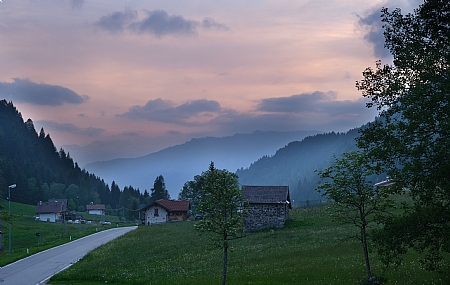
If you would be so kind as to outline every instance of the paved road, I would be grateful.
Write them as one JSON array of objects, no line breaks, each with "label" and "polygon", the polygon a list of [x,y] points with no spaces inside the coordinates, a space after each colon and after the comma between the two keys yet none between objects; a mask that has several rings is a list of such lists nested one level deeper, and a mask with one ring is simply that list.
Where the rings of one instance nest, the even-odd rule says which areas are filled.
[{"label": "paved road", "polygon": [[42,252],[36,254],[8,265],[0,269],[0,285],[29,285],[44,284],[52,276],[73,264],[90,251],[101,245],[110,241],[138,227],[133,227],[121,227],[103,231],[94,234],[71,242]]}]

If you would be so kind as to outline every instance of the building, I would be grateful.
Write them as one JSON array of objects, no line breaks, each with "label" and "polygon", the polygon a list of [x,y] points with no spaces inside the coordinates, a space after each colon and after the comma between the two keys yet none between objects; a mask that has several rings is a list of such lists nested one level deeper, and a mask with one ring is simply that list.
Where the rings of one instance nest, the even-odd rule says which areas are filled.
[{"label": "building", "polygon": [[87,214],[105,215],[105,205],[103,204],[94,204],[90,203],[92,204],[86,205],[86,211],[89,213]]},{"label": "building", "polygon": [[247,213],[244,218],[244,231],[254,231],[269,228],[280,228],[284,227],[286,221],[289,217],[289,209],[291,209],[290,195],[288,186],[242,186],[243,193],[243,197],[248,203],[245,209],[246,209]]},{"label": "building", "polygon": [[182,221],[186,220],[188,216],[188,212],[190,208],[190,204],[189,201],[183,200],[170,200],[160,199],[146,206],[139,211],[144,213],[143,222],[147,225],[158,223],[163,223],[171,221]]},{"label": "building", "polygon": [[62,222],[69,213],[68,212],[67,203],[67,199],[53,199],[48,199],[48,202],[39,201],[37,205],[36,211],[37,219],[41,221],[54,222]]}]

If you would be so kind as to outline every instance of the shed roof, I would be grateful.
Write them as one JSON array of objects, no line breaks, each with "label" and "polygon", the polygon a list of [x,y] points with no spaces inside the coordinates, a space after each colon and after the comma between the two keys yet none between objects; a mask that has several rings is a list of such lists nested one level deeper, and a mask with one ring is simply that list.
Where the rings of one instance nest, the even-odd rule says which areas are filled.
[{"label": "shed roof", "polygon": [[286,203],[290,204],[289,186],[243,186],[243,198],[250,203],[272,203],[270,204],[277,203]]},{"label": "shed roof", "polygon": [[144,211],[151,207],[155,205],[158,205],[166,209],[167,211],[172,212],[178,211],[179,212],[186,212],[190,209],[190,205],[189,201],[185,200],[170,200],[160,199],[148,205],[141,209],[141,211]]},{"label": "shed roof", "polygon": [[36,210],[36,213],[60,213],[66,211],[67,211],[67,203],[66,205],[67,200],[65,199],[58,200],[54,199],[55,200],[50,200],[47,202],[41,202],[43,201],[38,202]]},{"label": "shed roof", "polygon": [[105,205],[103,204],[88,204],[87,206],[86,204],[86,209],[87,211],[92,210],[105,210]]}]

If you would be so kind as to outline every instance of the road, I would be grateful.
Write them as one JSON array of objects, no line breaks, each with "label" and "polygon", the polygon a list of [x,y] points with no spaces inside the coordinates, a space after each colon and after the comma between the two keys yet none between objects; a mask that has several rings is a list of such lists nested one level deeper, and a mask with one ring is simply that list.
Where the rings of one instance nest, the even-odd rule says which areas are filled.
[{"label": "road", "polygon": [[50,277],[72,265],[90,251],[101,245],[106,243],[128,232],[137,228],[137,226],[131,227],[123,227],[115,228],[99,232],[51,249],[38,253],[18,261],[5,266],[0,269],[0,285],[29,285],[44,284]]}]

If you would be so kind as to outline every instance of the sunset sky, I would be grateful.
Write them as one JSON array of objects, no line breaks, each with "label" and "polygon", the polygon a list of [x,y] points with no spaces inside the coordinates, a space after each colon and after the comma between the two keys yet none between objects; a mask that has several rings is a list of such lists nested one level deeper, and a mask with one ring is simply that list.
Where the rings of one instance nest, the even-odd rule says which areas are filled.
[{"label": "sunset sky", "polygon": [[355,85],[365,67],[373,66],[377,58],[389,63],[389,54],[384,50],[379,10],[383,7],[398,7],[409,13],[423,1],[326,0],[222,1],[164,1],[2,0],[0,4],[0,98],[14,103],[25,120],[32,119],[38,132],[42,126],[57,146],[78,145],[84,153],[83,163],[89,162],[86,157],[106,159],[141,156],[197,137],[230,135],[257,131],[295,131],[299,130],[346,131],[374,119],[377,111],[365,108],[365,103]]}]

